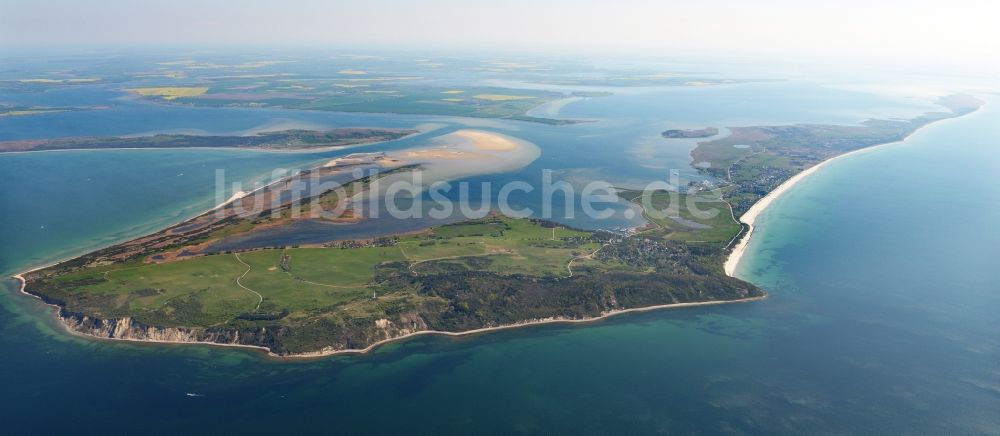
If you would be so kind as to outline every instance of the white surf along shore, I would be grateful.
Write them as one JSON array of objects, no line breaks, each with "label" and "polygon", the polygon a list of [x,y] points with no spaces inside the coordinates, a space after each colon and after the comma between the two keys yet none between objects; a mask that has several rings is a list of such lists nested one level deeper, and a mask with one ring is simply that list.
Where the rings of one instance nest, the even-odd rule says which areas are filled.
[{"label": "white surf along shore", "polygon": [[848,157],[873,151],[887,146],[903,144],[911,140],[914,135],[928,127],[941,123],[953,121],[978,112],[987,105],[983,104],[979,109],[967,114],[943,119],[926,124],[916,129],[901,140],[897,141],[874,145],[852,151],[830,158],[800,172],[787,180],[756,202],[740,217],[738,221],[747,225],[748,229],[746,233],[732,250],[724,264],[724,270],[726,275],[733,277],[739,264],[746,253],[754,231],[756,221],[761,215],[772,203],[799,183],[830,163]]}]

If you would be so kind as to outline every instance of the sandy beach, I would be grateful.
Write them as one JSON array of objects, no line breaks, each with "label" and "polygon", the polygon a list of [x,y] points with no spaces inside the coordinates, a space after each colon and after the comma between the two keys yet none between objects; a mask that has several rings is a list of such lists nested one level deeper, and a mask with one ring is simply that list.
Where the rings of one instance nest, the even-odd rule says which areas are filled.
[{"label": "sandy beach", "polygon": [[752,302],[766,299],[767,295],[736,300],[677,303],[609,311],[593,317],[578,319],[556,317],[532,320],[516,323],[456,332],[429,330],[418,331],[378,341],[362,349],[324,349],[319,351],[286,355],[276,354],[266,347],[251,345],[198,341],[172,341],[145,339],[126,339],[95,336],[75,330],[60,318],[59,314],[61,309],[58,305],[46,303],[38,296],[29,293],[25,290],[26,282],[23,275],[48,266],[33,269],[13,276],[20,282],[19,292],[36,299],[53,308],[57,321],[69,334],[88,339],[146,344],[201,345],[221,347],[242,348],[265,352],[268,357],[282,360],[303,359],[313,359],[337,355],[352,354],[366,354],[383,345],[419,336],[432,335],[459,337],[481,334],[497,331],[548,324],[564,323],[571,324],[596,322],[614,316],[648,311]]},{"label": "sandy beach", "polygon": [[489,132],[474,130],[461,130],[454,132],[454,135],[471,140],[477,150],[498,151],[513,151],[521,146],[511,138],[501,135]]},{"label": "sandy beach", "polygon": [[[525,166],[541,154],[537,146],[526,141],[493,132],[465,129],[436,138],[435,144],[428,147],[400,151],[391,154],[379,153],[372,155],[351,155],[334,159],[323,166],[351,165],[369,161],[397,165],[401,163],[420,163],[430,180],[446,180],[467,175],[500,172]],[[707,304],[702,303],[687,303],[617,311],[586,319],[545,319],[460,332],[430,331],[419,331],[379,341],[363,349],[329,350],[285,356],[279,355],[264,347],[249,345],[199,341],[175,341],[148,339],[128,339],[96,336],[75,330],[60,318],[60,306],[43,302],[39,296],[27,292],[25,276],[35,271],[47,268],[62,262],[61,261],[28,270],[12,276],[19,281],[19,293],[37,299],[52,307],[58,323],[69,333],[75,336],[93,339],[141,343],[172,344],[199,344],[203,345],[246,348],[264,351],[272,358],[313,358],[339,354],[366,353],[383,344],[419,335],[434,334],[450,336],[461,336],[538,324],[558,322],[587,322],[618,314],[641,310]],[[241,191],[233,193],[231,197],[196,216],[201,216],[289,179],[285,177],[271,182],[247,192]],[[710,302],[709,304],[718,304],[726,302]]]},{"label": "sandy beach", "polygon": [[724,270],[727,276],[734,276],[735,271],[746,251],[754,231],[754,224],[761,213],[765,210],[776,200],[797,184],[828,164],[837,160],[872,151],[883,147],[907,143],[913,136],[927,127],[941,123],[955,120],[962,117],[952,117],[929,123],[913,131],[902,140],[874,145],[856,150],[836,156],[804,170],[784,182],[755,203],[740,217],[739,221],[748,225],[748,230],[746,234],[733,249],[724,264]]},{"label": "sandy beach", "polygon": [[575,96],[571,96],[542,104],[528,111],[525,115],[540,117],[557,117],[565,107],[570,104],[585,100],[585,97]]},{"label": "sandy beach", "polygon": [[[168,341],[141,339],[125,339],[100,337],[76,331],[60,319],[59,323],[71,334],[90,339],[142,343],[171,344],[195,344],[253,349],[266,352],[269,357],[283,359],[310,359],[342,354],[362,354],[370,352],[381,345],[417,336],[432,335],[459,337],[542,324],[561,323],[587,323],[622,314],[647,311],[757,301],[767,297],[763,296],[738,300],[679,303],[610,311],[594,317],[579,319],[555,318],[536,319],[512,324],[481,328],[459,332],[428,330],[414,332],[378,341],[362,349],[325,349],[313,352],[290,355],[279,355],[264,347],[249,345],[208,342]],[[467,163],[487,157],[478,155],[484,153],[489,155],[513,153],[517,155],[527,147],[527,160],[523,157],[512,159],[519,166],[537,157],[537,146],[491,132],[471,130],[462,130],[440,137],[444,145],[414,150],[404,150],[398,158],[411,158],[419,157],[426,162],[458,160]],[[726,274],[732,276],[750,241],[756,219],[774,201],[794,186],[832,161],[872,150],[878,147],[905,142],[912,134],[902,141],[877,145],[849,152],[824,161],[793,176],[752,206],[739,220],[749,225],[749,231],[734,248],[724,265]],[[40,298],[25,291],[24,275],[45,266],[13,276],[20,281],[20,292],[31,297]],[[59,306],[48,304],[55,309],[54,315],[59,318]],[[485,160],[495,162],[497,156],[489,156]],[[417,156],[405,154],[415,152]],[[343,162],[329,162],[329,165]]]},{"label": "sandy beach", "polygon": [[619,315],[659,310],[727,304],[744,303],[766,299],[767,295],[755,297],[736,300],[695,302],[687,303],[676,303],[610,311],[594,317],[578,319],[554,317],[527,321],[499,326],[482,328],[459,332],[453,332],[430,330],[419,331],[379,341],[363,349],[349,349],[322,351],[284,356],[280,356],[269,352],[269,356],[284,358],[312,358],[343,354],[364,354],[370,352],[379,346],[413,337],[427,335],[435,335],[455,337],[469,336],[497,331],[541,325],[562,323],[571,324],[596,322],[607,318]]},{"label": "sandy beach", "polygon": [[[382,196],[395,182],[411,183],[420,189],[424,189],[437,182],[444,182],[474,176],[508,172],[525,167],[541,156],[541,150],[537,145],[521,139],[490,131],[467,129],[463,129],[433,138],[429,144],[415,148],[386,152],[373,163],[382,165],[389,162],[394,166],[419,165],[418,179],[412,174],[390,174],[380,179],[378,193]],[[335,159],[326,166],[341,164],[340,160]]]},{"label": "sandy beach", "polygon": [[[559,317],[529,320],[517,323],[482,328],[459,332],[427,330],[413,332],[375,342],[363,349],[325,349],[313,352],[289,355],[279,355],[264,347],[229,343],[112,338],[95,336],[75,330],[59,317],[60,306],[45,303],[55,309],[54,313],[60,325],[73,335],[93,339],[128,342],[166,344],[197,344],[213,346],[246,348],[265,352],[269,357],[283,359],[308,359],[343,354],[365,354],[382,345],[421,335],[437,335],[457,337],[536,325],[558,323],[588,323],[627,313],[756,301],[763,300],[766,296],[734,300],[667,304],[609,311],[593,317],[579,319],[559,318]],[[444,146],[422,150],[449,151],[440,156],[433,156],[429,161],[454,161],[456,157],[467,163],[470,156],[482,153],[490,155],[487,161],[495,161],[497,157],[510,153],[514,156],[507,157],[514,166],[522,166],[538,157],[539,149],[533,144],[491,132],[468,130],[464,130],[442,136]],[[877,148],[906,142],[926,126],[922,126],[900,141],[875,145],[846,153],[826,160],[795,175],[762,198],[740,217],[740,221],[747,224],[749,228],[747,233],[734,248],[724,264],[725,274],[732,276],[746,250],[753,233],[755,223],[760,214],[775,201],[797,184],[831,162],[854,155],[871,151]],[[41,298],[26,291],[24,275],[53,265],[46,265],[12,276],[20,281],[19,292],[37,299]],[[233,198],[209,210],[213,210],[234,200]],[[459,151],[458,157],[450,152]],[[951,118],[942,121],[955,120]]]}]

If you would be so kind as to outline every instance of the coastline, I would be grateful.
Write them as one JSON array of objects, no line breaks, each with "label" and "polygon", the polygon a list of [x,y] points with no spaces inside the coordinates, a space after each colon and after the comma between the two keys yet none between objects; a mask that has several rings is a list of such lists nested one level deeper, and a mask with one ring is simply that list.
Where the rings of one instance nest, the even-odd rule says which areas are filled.
[{"label": "coastline", "polygon": [[[732,300],[677,303],[611,310],[596,315],[579,318],[552,317],[533,319],[463,331],[441,331],[437,330],[401,331],[386,334],[386,338],[373,342],[362,348],[336,349],[329,347],[313,351],[285,355],[275,353],[266,346],[233,343],[226,339],[218,341],[194,336],[192,330],[176,327],[160,329],[182,334],[169,337],[124,337],[114,333],[109,334],[83,329],[74,322],[72,315],[67,316],[62,306],[48,302],[39,295],[32,294],[26,290],[26,276],[31,273],[63,262],[65,260],[17,273],[12,277],[19,281],[19,292],[37,299],[54,309],[54,315],[57,323],[69,333],[82,338],[142,343],[173,344],[197,344],[213,346],[239,347],[263,351],[269,357],[279,359],[300,359],[317,358],[341,354],[365,354],[385,344],[421,335],[436,335],[456,337],[486,333],[501,330],[553,323],[579,323],[592,322],[609,317],[627,313],[665,309],[755,301],[767,297],[761,296]],[[483,142],[484,138],[473,136],[474,147],[481,152],[492,153],[509,152],[512,146],[506,142],[512,139],[498,135],[500,142]],[[282,182],[288,177],[272,181],[249,192],[235,193],[228,199],[203,212],[208,213],[245,196]],[[99,321],[110,322],[132,323],[130,317]],[[468,135],[480,132],[473,130],[463,131]]]},{"label": "coastline", "polygon": [[87,152],[110,151],[138,151],[145,150],[154,151],[187,150],[234,151],[286,154],[297,154],[322,153],[376,145],[408,139],[420,135],[426,134],[438,129],[423,130],[413,129],[417,131],[398,138],[388,140],[341,145],[336,145],[307,148],[295,148],[281,149],[260,147],[220,146],[209,146],[201,147],[191,146],[169,147],[117,147],[95,148],[77,148],[34,150],[0,151],[0,155],[9,154],[45,153],[62,152]]},{"label": "coastline", "polygon": [[300,360],[315,359],[338,355],[360,355],[367,354],[384,345],[416,337],[430,335],[453,337],[470,336],[498,331],[550,324],[579,324],[595,322],[619,315],[660,310],[754,302],[768,298],[768,294],[760,296],[733,300],[675,303],[608,311],[596,316],[585,318],[567,318],[555,317],[529,320],[515,323],[455,332],[432,330],[422,330],[380,340],[360,349],[325,349],[317,351],[284,355],[276,354],[266,347],[251,345],[203,341],[177,341],[104,337],[88,334],[74,329],[60,317],[61,306],[45,302],[42,298],[26,291],[26,281],[22,275],[48,267],[44,266],[11,276],[19,281],[19,293],[36,299],[53,308],[56,322],[71,335],[91,340],[95,340],[141,344],[184,345],[200,345],[220,347],[239,348],[261,351],[269,358],[280,360]]},{"label": "coastline", "polygon": [[[45,304],[54,308],[57,322],[71,334],[90,339],[143,343],[170,344],[195,344],[253,349],[265,352],[267,356],[279,359],[309,359],[344,354],[366,354],[385,344],[423,335],[436,335],[456,337],[467,336],[503,330],[553,323],[589,323],[622,314],[666,309],[750,302],[766,299],[768,295],[732,300],[665,304],[607,311],[595,316],[583,318],[567,318],[555,317],[530,320],[457,332],[430,330],[415,331],[377,341],[363,348],[353,349],[322,349],[318,351],[284,355],[275,354],[267,347],[231,343],[204,341],[181,341],[103,337],[76,330],[61,316],[62,307],[45,302],[41,297],[27,292],[24,275],[63,262],[59,261],[52,264],[31,269],[11,276],[19,281],[19,292],[40,300]],[[903,144],[924,128],[939,122],[958,119],[966,114],[929,123],[914,129],[901,140],[873,145],[832,157],[800,172],[782,183],[751,206],[738,220],[749,227],[745,235],[733,249],[723,265],[726,275],[732,277],[749,244],[756,220],[774,201],[804,179],[832,161],[853,155],[872,151],[877,148],[895,144]],[[230,199],[206,211],[209,212],[235,199]],[[267,186],[281,181],[271,181]]]},{"label": "coastline", "polygon": [[959,119],[978,112],[989,103],[985,103],[972,112],[931,122],[919,127],[908,134],[901,140],[872,145],[838,155],[823,161],[798,173],[782,183],[776,188],[754,203],[744,214],[739,217],[738,222],[748,225],[748,229],[746,233],[732,250],[723,265],[726,276],[735,277],[735,270],[744,256],[754,231],[754,225],[760,214],[770,206],[773,202],[806,178],[830,163],[840,159],[876,150],[887,146],[905,144],[916,134],[926,128],[941,123]]},{"label": "coastline", "polygon": [[[116,240],[107,244],[83,249],[76,254],[72,254],[38,267],[34,267],[9,276],[13,278],[75,259],[90,252],[140,238],[159,229],[167,229],[184,223],[190,220],[215,211],[245,197],[280,183],[296,176],[292,174],[254,187],[248,191],[234,192],[227,198],[194,214],[189,217],[155,226],[151,230]],[[353,148],[382,144],[422,135],[439,129],[440,128],[425,129],[394,140],[377,142],[328,147],[313,149],[275,150],[232,147],[177,147],[155,148],[110,148],[88,149],[70,149],[0,152],[0,156],[7,154],[44,153],[59,152],[93,152],[130,150],[139,151],[192,150],[212,150],[221,151],[302,154],[317,153],[332,151],[340,151]],[[321,158],[312,162],[316,165],[309,169],[315,169],[324,166],[319,162],[328,160],[328,158]],[[6,271],[4,275],[14,271]],[[251,180],[250,183],[258,183]]]},{"label": "coastline", "polygon": [[264,347],[249,345],[220,343],[214,342],[199,342],[169,341],[105,338],[91,335],[72,329],[59,315],[62,308],[58,305],[45,302],[42,298],[26,291],[26,281],[23,277],[23,275],[37,270],[46,268],[52,265],[37,268],[11,276],[20,282],[19,287],[19,293],[36,299],[40,301],[45,305],[55,309],[53,314],[57,322],[65,331],[71,335],[91,340],[102,340],[141,343],[162,344],[198,344],[225,347],[230,347],[249,348],[267,351],[271,356],[270,350]]},{"label": "coastline", "polygon": [[367,354],[382,345],[414,337],[426,335],[436,335],[454,337],[469,336],[497,331],[549,324],[577,324],[595,322],[615,316],[623,314],[690,307],[707,306],[753,302],[765,299],[769,296],[766,294],[762,296],[734,300],[681,303],[674,303],[635,308],[612,310],[593,317],[576,319],[555,317],[531,320],[520,322],[457,332],[430,330],[420,331],[378,341],[362,349],[346,349],[303,353],[284,356],[268,353],[272,357],[300,359],[316,358],[342,354]]}]

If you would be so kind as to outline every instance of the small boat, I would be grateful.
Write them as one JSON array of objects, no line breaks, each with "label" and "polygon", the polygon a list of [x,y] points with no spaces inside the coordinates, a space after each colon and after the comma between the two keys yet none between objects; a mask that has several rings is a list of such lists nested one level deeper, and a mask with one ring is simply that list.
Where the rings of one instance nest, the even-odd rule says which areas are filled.
[{"label": "small boat", "polygon": [[203,394],[191,393],[186,393],[186,396],[191,397],[201,397],[205,396]]}]

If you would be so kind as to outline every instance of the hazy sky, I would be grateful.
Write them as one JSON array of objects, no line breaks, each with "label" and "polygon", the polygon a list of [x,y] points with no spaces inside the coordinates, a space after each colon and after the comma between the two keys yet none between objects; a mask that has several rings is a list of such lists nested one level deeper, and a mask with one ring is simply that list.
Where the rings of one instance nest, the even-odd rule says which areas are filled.
[{"label": "hazy sky", "polygon": [[231,1],[203,0],[0,0],[0,48],[38,47],[179,45],[194,46],[270,45],[314,47],[360,47],[494,49],[550,51],[644,53],[685,53],[801,56],[843,58],[921,59],[930,62],[976,62],[996,66],[1000,45],[1000,0],[840,0],[836,1],[784,0],[753,1],[733,0],[665,1],[627,0],[605,1],[583,0],[513,0],[492,2],[468,0],[431,0],[423,1],[371,0],[352,2],[335,0]]}]

